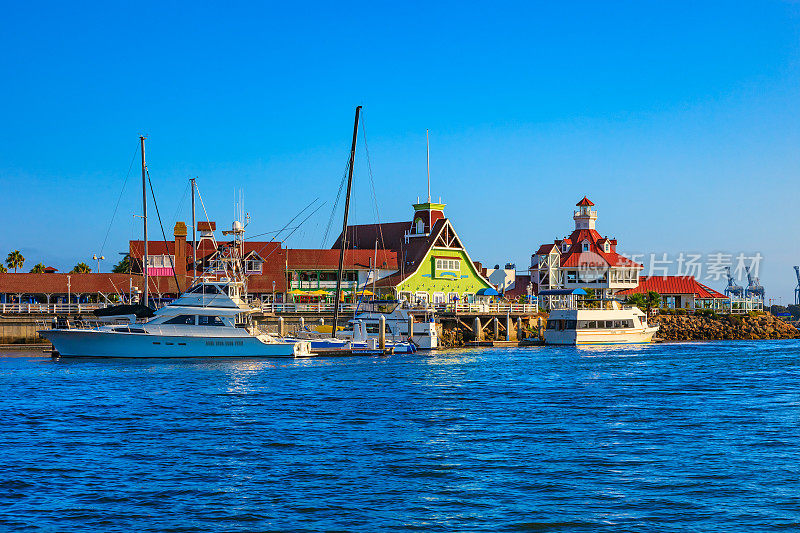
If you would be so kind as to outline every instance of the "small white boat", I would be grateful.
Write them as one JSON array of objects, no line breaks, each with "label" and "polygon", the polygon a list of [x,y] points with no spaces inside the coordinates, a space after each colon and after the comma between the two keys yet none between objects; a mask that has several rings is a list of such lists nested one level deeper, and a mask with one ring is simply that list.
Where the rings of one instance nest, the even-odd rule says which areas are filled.
[{"label": "small white boat", "polygon": [[584,308],[555,309],[550,312],[544,334],[545,344],[562,345],[640,344],[650,344],[659,326],[648,326],[646,314],[634,306],[624,306],[615,300],[601,300],[596,308],[584,305]]},{"label": "small white boat", "polygon": [[236,317],[251,311],[238,296],[242,284],[228,280],[199,282],[170,304],[156,311],[152,319],[142,323],[103,325],[96,327],[68,327],[43,330],[37,332],[52,343],[58,355],[64,357],[166,358],[207,357],[300,357],[312,355],[310,343],[306,341],[283,342],[251,326],[236,327]]},{"label": "small white boat", "polygon": [[[367,331],[367,325],[361,320],[350,320],[344,329],[338,330],[335,338],[330,336],[330,327],[326,333],[309,329],[299,330],[282,339],[290,342],[303,340],[310,342],[312,350],[346,350],[370,352],[379,351],[379,339],[376,329],[371,336]],[[385,347],[393,353],[415,353],[417,349],[414,343],[401,340],[393,340],[388,325],[385,340]]]}]

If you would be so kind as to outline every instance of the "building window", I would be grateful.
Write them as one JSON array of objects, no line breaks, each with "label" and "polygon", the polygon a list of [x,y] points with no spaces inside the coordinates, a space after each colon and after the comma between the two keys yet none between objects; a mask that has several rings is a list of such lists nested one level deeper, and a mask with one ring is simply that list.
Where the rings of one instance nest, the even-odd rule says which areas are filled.
[{"label": "building window", "polygon": [[433,302],[434,304],[438,304],[445,303],[446,300],[445,293],[441,292],[434,292],[433,295]]},{"label": "building window", "polygon": [[610,251],[610,245],[607,241],[604,245],[604,251],[607,253],[611,252]]},{"label": "building window", "polygon": [[245,261],[245,267],[247,272],[256,272],[260,273],[262,269],[262,261],[254,259]]},{"label": "building window", "polygon": [[418,234],[424,234],[425,232],[424,223],[422,219],[418,217],[415,222],[415,233]]},{"label": "building window", "polygon": [[589,250],[590,244],[586,241],[585,240],[582,244],[582,251],[584,252],[588,252]]},{"label": "building window", "polygon": [[460,271],[460,259],[449,259],[437,258],[435,265],[436,270],[451,271]]}]

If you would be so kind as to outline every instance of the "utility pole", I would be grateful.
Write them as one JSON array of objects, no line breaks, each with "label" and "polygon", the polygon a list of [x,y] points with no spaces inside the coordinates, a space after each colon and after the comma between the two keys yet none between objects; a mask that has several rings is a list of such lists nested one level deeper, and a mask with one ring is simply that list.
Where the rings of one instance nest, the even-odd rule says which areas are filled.
[{"label": "utility pole", "polygon": [[341,298],[341,285],[343,270],[343,265],[344,255],[347,244],[347,228],[349,209],[356,145],[357,141],[358,125],[361,106],[356,107],[352,141],[348,172],[348,179],[344,212],[340,254],[338,269],[333,322],[332,327],[332,338],[336,338],[336,331],[339,313],[339,306]]},{"label": "utility pole", "polygon": [[148,270],[148,238],[147,215],[147,196],[146,173],[145,150],[145,137],[140,135],[141,151],[142,192],[143,198],[143,237],[144,241],[143,270],[144,289],[143,296],[143,305],[149,306],[149,299],[148,295],[149,291]]}]

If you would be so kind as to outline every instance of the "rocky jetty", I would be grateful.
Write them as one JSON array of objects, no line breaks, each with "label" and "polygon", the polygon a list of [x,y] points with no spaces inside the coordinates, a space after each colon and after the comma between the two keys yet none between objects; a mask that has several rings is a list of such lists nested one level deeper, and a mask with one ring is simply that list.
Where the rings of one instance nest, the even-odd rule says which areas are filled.
[{"label": "rocky jetty", "polygon": [[800,338],[800,330],[770,314],[759,314],[755,315],[662,315],[652,318],[649,322],[660,326],[657,337],[666,341],[717,340],[747,340],[770,339],[787,339]]}]

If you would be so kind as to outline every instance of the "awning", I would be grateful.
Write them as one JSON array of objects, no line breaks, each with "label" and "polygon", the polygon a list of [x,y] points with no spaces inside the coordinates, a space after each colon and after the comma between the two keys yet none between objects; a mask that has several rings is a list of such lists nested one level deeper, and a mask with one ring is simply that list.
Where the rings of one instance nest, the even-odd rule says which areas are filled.
[{"label": "awning", "polygon": [[292,290],[287,294],[295,296],[303,295],[307,295],[310,294],[305,291],[297,289],[293,289],[295,290]]},{"label": "awning", "polygon": [[498,291],[493,288],[483,288],[479,290],[478,290],[476,294],[476,295],[481,296],[499,296],[500,294]]},{"label": "awning", "polygon": [[542,290],[538,292],[538,296],[554,296],[577,295],[587,295],[587,292],[583,289],[580,288],[576,289],[550,289]]}]

